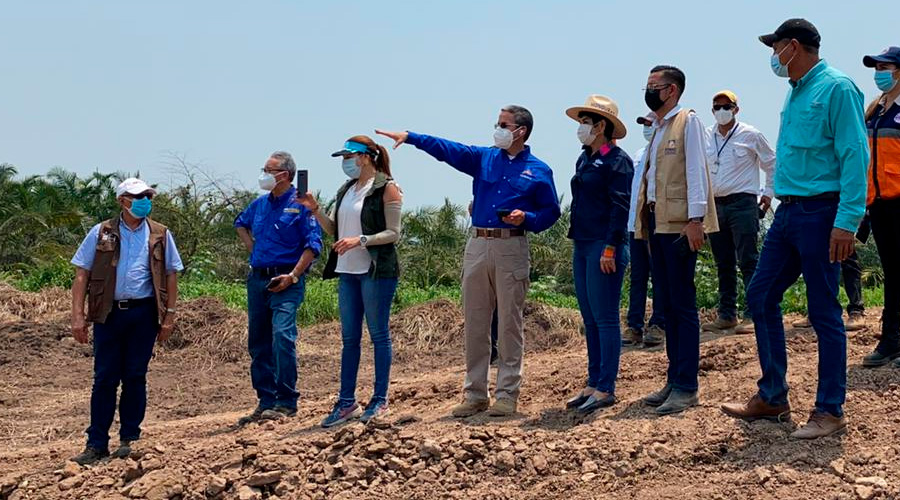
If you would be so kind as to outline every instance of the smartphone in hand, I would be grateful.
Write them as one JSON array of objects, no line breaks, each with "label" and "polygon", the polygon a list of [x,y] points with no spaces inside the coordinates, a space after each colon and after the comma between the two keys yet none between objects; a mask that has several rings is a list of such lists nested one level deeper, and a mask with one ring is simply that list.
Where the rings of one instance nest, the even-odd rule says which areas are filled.
[{"label": "smartphone in hand", "polygon": [[272,278],[266,287],[268,290],[272,290],[276,287],[277,287],[279,282],[276,278]]},{"label": "smartphone in hand", "polygon": [[302,196],[308,192],[308,170],[305,169],[301,170],[296,170],[296,178],[297,194]]},{"label": "smartphone in hand", "polygon": [[497,209],[496,213],[498,217],[502,222],[503,218],[507,217],[511,214],[512,210],[504,209]]}]

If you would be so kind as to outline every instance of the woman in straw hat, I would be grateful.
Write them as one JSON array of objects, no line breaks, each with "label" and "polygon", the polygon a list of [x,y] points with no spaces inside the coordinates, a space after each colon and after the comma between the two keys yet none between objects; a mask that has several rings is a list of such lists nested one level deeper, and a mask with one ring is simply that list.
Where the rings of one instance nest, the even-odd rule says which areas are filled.
[{"label": "woman in straw hat", "polygon": [[632,178],[634,173],[632,159],[612,141],[626,136],[626,127],[619,118],[617,104],[606,96],[590,95],[583,106],[570,107],[565,114],[579,122],[577,134],[583,150],[576,163],[576,171],[571,182],[572,196],[570,229],[568,235],[574,242],[573,270],[576,293],[585,328],[588,359],[588,375],[584,390],[566,402],[566,407],[584,414],[613,404],[621,345],[619,306],[625,268],[628,262],[627,243],[627,228]]},{"label": "woman in straw hat", "polygon": [[[333,427],[358,417],[364,423],[387,414],[389,380],[392,361],[392,344],[389,328],[390,309],[398,283],[399,267],[396,246],[400,234],[402,193],[391,177],[390,162],[387,150],[367,136],[359,135],[346,140],[343,148],[331,155],[342,158],[342,169],[349,178],[337,192],[335,204],[328,215],[320,210],[319,204],[309,192],[299,196],[298,201],[311,210],[324,230],[336,239],[323,272],[323,278],[339,278],[338,295],[342,334],[340,389],[338,399],[331,412],[320,424],[324,427]],[[362,324],[365,318],[374,351],[374,392],[363,412],[355,395],[361,351]]]}]

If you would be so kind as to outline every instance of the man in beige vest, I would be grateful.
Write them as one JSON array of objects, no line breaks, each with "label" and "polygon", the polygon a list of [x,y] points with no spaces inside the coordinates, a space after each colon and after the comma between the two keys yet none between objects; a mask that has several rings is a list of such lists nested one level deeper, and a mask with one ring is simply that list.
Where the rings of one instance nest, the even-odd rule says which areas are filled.
[{"label": "man in beige vest", "polygon": [[678,413],[698,403],[699,338],[700,329],[694,281],[697,252],[704,243],[704,233],[717,232],[718,228],[705,154],[707,140],[704,127],[694,111],[682,108],[679,101],[685,87],[685,77],[682,71],[672,66],[656,66],[651,70],[645,92],[645,103],[657,116],[656,128],[648,146],[642,172],[643,177],[637,202],[638,211],[635,223],[635,239],[649,239],[657,300],[663,300],[666,320],[666,349],[669,362],[666,384],[662,389],[644,398],[644,403],[655,408],[659,415]]}]

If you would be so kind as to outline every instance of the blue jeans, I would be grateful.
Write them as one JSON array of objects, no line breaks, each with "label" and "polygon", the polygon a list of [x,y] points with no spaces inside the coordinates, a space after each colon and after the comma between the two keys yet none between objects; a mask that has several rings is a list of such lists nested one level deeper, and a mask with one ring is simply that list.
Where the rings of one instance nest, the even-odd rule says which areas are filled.
[{"label": "blue jeans", "polygon": [[109,430],[115,417],[117,389],[120,383],[122,387],[119,400],[120,440],[131,441],[139,439],[141,431],[140,425],[145,415],[146,405],[146,374],[159,327],[156,303],[150,301],[126,310],[113,309],[103,324],[95,323],[93,329],[94,377],[90,403],[91,421],[87,432],[88,438],[87,445],[100,450],[108,450]]},{"label": "blue jeans", "polygon": [[342,346],[339,402],[342,407],[349,406],[356,402],[355,394],[361,353],[362,322],[365,317],[374,351],[374,366],[375,370],[374,391],[370,403],[376,401],[387,402],[392,356],[392,344],[389,327],[390,310],[398,282],[396,278],[373,279],[366,274],[352,274],[340,273],[339,278],[338,298],[342,332]]},{"label": "blue jeans", "polygon": [[278,293],[273,293],[265,288],[271,279],[251,274],[247,278],[249,330],[248,339],[248,348],[251,359],[250,367],[252,384],[257,394],[260,408],[267,409],[277,406],[296,410],[299,394],[296,389],[297,371],[296,340],[298,336],[297,323],[297,311],[304,298],[305,290],[305,276],[301,276],[299,282]]},{"label": "blue jeans", "polygon": [[[666,322],[666,351],[668,359],[667,382],[675,389],[687,392],[698,391],[699,351],[699,341],[700,329],[694,280],[697,252],[691,251],[688,245],[687,237],[679,234],[652,233],[650,237],[650,247],[655,281],[654,288],[664,300],[664,307]],[[651,229],[654,222],[651,216]]]},{"label": "blue jeans", "polygon": [[600,261],[606,243],[601,240],[574,240],[573,268],[575,291],[585,328],[588,359],[588,377],[586,385],[602,392],[613,394],[618,371],[621,346],[621,335],[619,319],[619,304],[625,269],[628,263],[628,249],[624,244],[616,246],[615,269],[614,273],[606,274],[601,270]]},{"label": "blue jeans", "polygon": [[819,352],[816,409],[841,416],[846,390],[846,337],[838,295],[841,265],[829,262],[830,237],[837,210],[838,200],[808,200],[779,205],[773,223],[766,236],[757,268],[748,290],[748,303],[753,315],[762,376],[758,382],[760,397],[769,404],[779,405],[788,403],[788,385],[786,380],[787,360],[784,329],[780,304],[784,293],[802,274],[806,284],[809,319],[817,335]]},{"label": "blue jeans", "polygon": [[648,291],[648,280],[652,280],[654,284],[654,299],[652,303],[652,313],[647,326],[658,326],[665,330],[665,314],[663,310],[664,303],[656,289],[656,280],[651,277],[652,271],[648,241],[635,239],[632,231],[629,235],[629,250],[631,270],[630,278],[629,305],[627,315],[627,325],[638,331],[643,331]]}]

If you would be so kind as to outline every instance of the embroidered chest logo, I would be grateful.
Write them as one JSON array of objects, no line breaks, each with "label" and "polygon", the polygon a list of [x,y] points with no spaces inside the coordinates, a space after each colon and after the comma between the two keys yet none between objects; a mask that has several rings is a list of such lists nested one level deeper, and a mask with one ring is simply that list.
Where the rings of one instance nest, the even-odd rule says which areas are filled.
[{"label": "embroidered chest logo", "polygon": [[673,139],[668,141],[667,146],[664,150],[664,154],[667,155],[673,155],[677,153],[676,141]]},{"label": "embroidered chest logo", "polygon": [[286,213],[300,214],[300,210],[299,208],[295,208],[287,207],[288,208],[284,208],[283,212]]}]

